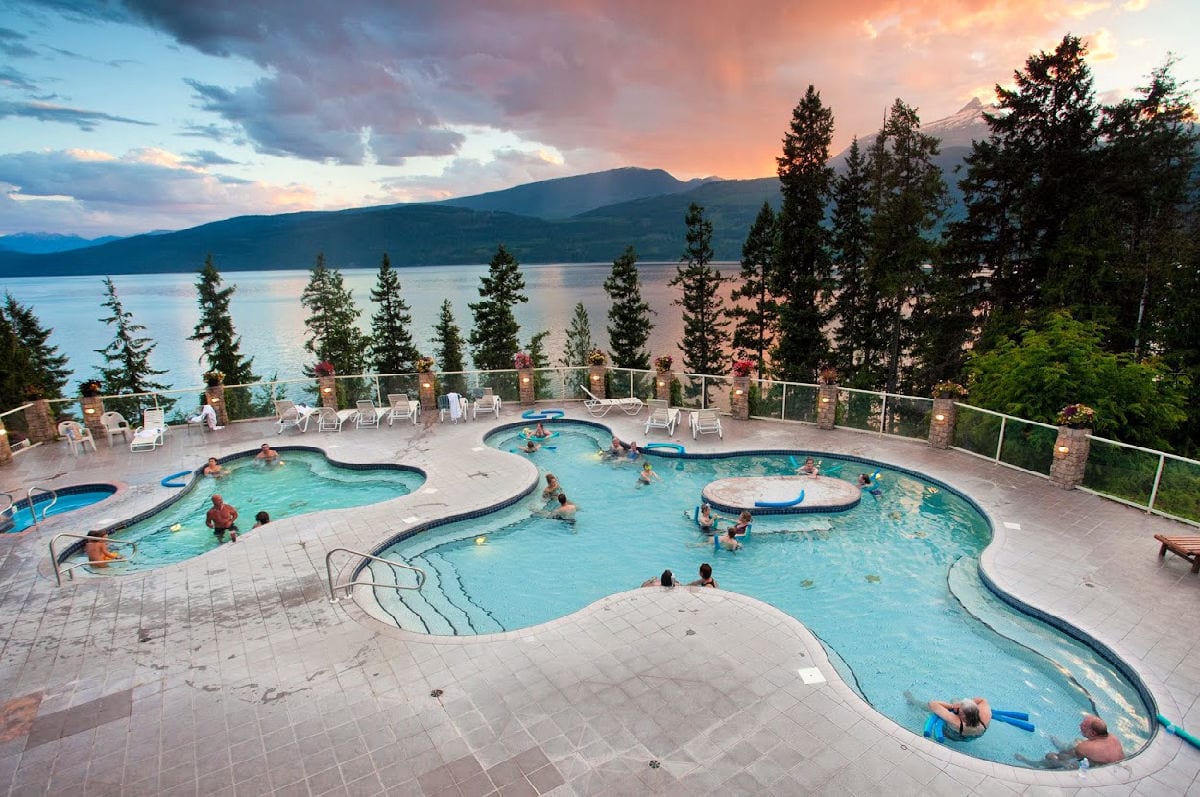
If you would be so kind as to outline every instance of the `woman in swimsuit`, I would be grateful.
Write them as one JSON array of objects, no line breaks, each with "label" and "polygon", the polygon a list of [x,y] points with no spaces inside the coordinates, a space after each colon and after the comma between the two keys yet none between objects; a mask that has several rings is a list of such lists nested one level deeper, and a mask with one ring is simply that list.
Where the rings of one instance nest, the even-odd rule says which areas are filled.
[{"label": "woman in swimsuit", "polygon": [[699,570],[700,578],[688,584],[688,586],[693,586],[714,588],[718,588],[717,582],[712,577],[712,568],[710,564],[706,562],[701,564]]},{"label": "woman in swimsuit", "polygon": [[534,430],[529,436],[535,438],[544,440],[550,437],[550,433],[544,428],[543,423],[539,421]]},{"label": "woman in swimsuit", "polygon": [[546,473],[546,486],[543,491],[542,497],[545,501],[549,501],[553,499],[562,492],[561,486],[555,475],[551,473]]},{"label": "woman in swimsuit", "polygon": [[965,698],[956,703],[934,700],[929,701],[928,706],[933,713],[945,721],[945,729],[948,734],[960,739],[974,738],[983,735],[992,720],[992,711],[987,700],[981,697]]}]

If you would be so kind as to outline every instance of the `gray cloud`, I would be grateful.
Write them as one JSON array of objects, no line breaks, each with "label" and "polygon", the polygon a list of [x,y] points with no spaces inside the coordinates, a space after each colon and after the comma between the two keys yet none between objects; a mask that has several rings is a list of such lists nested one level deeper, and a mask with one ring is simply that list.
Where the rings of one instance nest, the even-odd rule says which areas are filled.
[{"label": "gray cloud", "polygon": [[20,33],[8,28],[0,28],[0,53],[11,58],[30,57],[36,55],[36,51],[24,44],[27,37]]},{"label": "gray cloud", "polygon": [[84,131],[93,131],[100,122],[116,122],[146,126],[154,126],[152,123],[95,111],[90,111],[40,103],[0,101],[0,118],[13,117],[33,118],[40,121],[72,124]]},{"label": "gray cloud", "polygon": [[219,165],[236,165],[240,162],[225,157],[211,150],[197,150],[189,153],[185,153],[188,159],[185,163],[190,166],[201,167]]},{"label": "gray cloud", "polygon": [[8,88],[29,91],[36,91],[38,87],[31,79],[17,70],[4,65],[0,65],[0,86]]}]

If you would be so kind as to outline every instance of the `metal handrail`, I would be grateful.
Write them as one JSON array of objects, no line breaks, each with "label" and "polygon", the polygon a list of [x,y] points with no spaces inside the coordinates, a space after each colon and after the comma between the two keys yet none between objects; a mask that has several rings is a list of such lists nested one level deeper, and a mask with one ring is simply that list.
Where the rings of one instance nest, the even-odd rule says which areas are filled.
[{"label": "metal handrail", "polygon": [[[350,597],[350,589],[356,586],[369,586],[386,587],[398,590],[420,590],[426,579],[425,572],[419,568],[404,563],[386,559],[359,551],[343,547],[337,547],[328,551],[325,557],[330,594],[330,602],[335,604],[341,602],[336,593],[337,589],[345,589],[346,597]],[[418,584],[414,587],[379,582],[354,580],[342,585],[335,585],[331,562],[333,554],[339,551],[346,552],[350,554],[389,565],[393,567],[414,571],[418,576]]]},{"label": "metal handrail", "polygon": [[[9,500],[9,505],[1,509],[0,510],[0,514],[1,514],[13,508],[16,504],[15,500],[11,492],[0,492],[0,496],[7,497]],[[15,519],[16,513],[14,510],[13,515]]]},{"label": "metal handrail", "polygon": [[57,492],[50,488],[34,485],[27,488],[27,500],[29,508],[35,524],[37,526],[37,519],[34,507],[33,495],[36,490],[51,495],[51,499],[42,510],[42,520],[44,520],[49,509],[53,507],[57,502],[58,498]]},{"label": "metal handrail", "polygon": [[[62,587],[62,572],[68,572],[72,581],[75,568],[95,563],[86,561],[65,567],[60,567],[55,544],[61,537],[68,537],[85,540],[96,539],[87,535],[83,535],[65,532],[56,535],[49,541],[49,548],[52,565],[55,573],[57,586]],[[126,540],[106,539],[107,543],[119,545],[133,545],[131,556],[107,560],[109,562],[120,562],[129,561],[133,554],[137,553],[137,545],[135,541]]]}]

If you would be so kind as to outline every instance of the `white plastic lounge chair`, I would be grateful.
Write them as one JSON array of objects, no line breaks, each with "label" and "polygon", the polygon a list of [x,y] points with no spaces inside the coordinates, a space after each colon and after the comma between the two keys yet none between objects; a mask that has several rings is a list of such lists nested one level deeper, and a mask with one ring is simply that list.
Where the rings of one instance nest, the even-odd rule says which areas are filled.
[{"label": "white plastic lounge chair", "polygon": [[130,446],[130,451],[139,451],[152,450],[163,444],[166,431],[165,416],[163,409],[149,409],[144,411],[142,426],[135,430]]},{"label": "white plastic lounge chair", "polygon": [[278,417],[277,422],[278,426],[277,435],[289,428],[297,428],[303,432],[307,431],[309,420],[318,410],[302,405],[298,406],[289,400],[276,400],[275,405]]},{"label": "white plastic lounge chair", "polygon": [[457,423],[459,419],[466,420],[467,408],[467,398],[457,393],[448,393],[438,397],[439,420],[443,422],[448,414],[453,422]]},{"label": "white plastic lounge chair", "polygon": [[90,445],[93,451],[97,449],[91,431],[85,426],[75,421],[63,421],[58,424],[58,433],[66,438],[73,454],[77,454]]},{"label": "white plastic lounge chair", "polygon": [[[324,432],[329,431],[340,432],[345,419],[341,412],[331,407],[319,407],[314,414],[317,420],[317,428],[318,432]],[[348,411],[352,414],[355,411]]]},{"label": "white plastic lounge chair", "polygon": [[415,400],[409,400],[406,393],[388,394],[389,407],[387,411],[387,420],[390,427],[395,419],[409,419],[415,426],[420,413],[420,402]]},{"label": "white plastic lounge chair", "polygon": [[124,441],[128,441],[129,435],[133,432],[129,424],[120,412],[113,411],[107,411],[101,415],[101,424],[105,431],[108,441],[109,446],[112,447],[112,438],[118,435],[122,436]]},{"label": "white plastic lounge chair", "polygon": [[723,432],[718,411],[714,409],[703,409],[691,412],[690,421],[694,440],[699,434],[716,433],[723,439]]},{"label": "white plastic lounge chair", "polygon": [[380,416],[388,410],[377,409],[371,400],[358,400],[356,403],[356,418],[355,423],[357,428],[371,427],[376,428],[380,428]]},{"label": "white plastic lounge chair", "polygon": [[580,385],[580,389],[589,397],[584,401],[584,405],[590,414],[597,417],[604,416],[612,407],[620,407],[627,415],[637,415],[644,406],[642,401],[636,397],[599,399],[584,386]]},{"label": "white plastic lounge chair", "polygon": [[472,419],[477,418],[480,413],[492,413],[498,418],[502,403],[501,398],[493,393],[491,388],[485,388],[483,394],[476,397],[472,409]]},{"label": "white plastic lounge chair", "polygon": [[679,410],[674,408],[658,406],[651,408],[650,415],[645,425],[645,433],[649,433],[652,428],[658,428],[665,429],[669,435],[674,433],[675,426],[678,420],[679,414]]}]

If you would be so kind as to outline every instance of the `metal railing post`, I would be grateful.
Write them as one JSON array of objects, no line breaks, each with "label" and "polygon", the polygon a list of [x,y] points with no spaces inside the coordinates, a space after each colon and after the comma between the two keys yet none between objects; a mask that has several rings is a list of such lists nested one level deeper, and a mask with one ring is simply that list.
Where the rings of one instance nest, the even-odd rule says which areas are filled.
[{"label": "metal railing post", "polygon": [[885,434],[887,425],[886,421],[887,417],[887,407],[888,395],[885,390],[882,394],[882,401],[881,414],[879,428],[879,434],[881,435]]},{"label": "metal railing post", "polygon": [[994,461],[1000,462],[1001,452],[1005,435],[1007,416],[1001,416],[1001,422]]},{"label": "metal railing post", "polygon": [[1147,507],[1147,511],[1152,511],[1155,503],[1165,465],[1165,454],[1159,453],[1159,461],[1154,482]]}]

